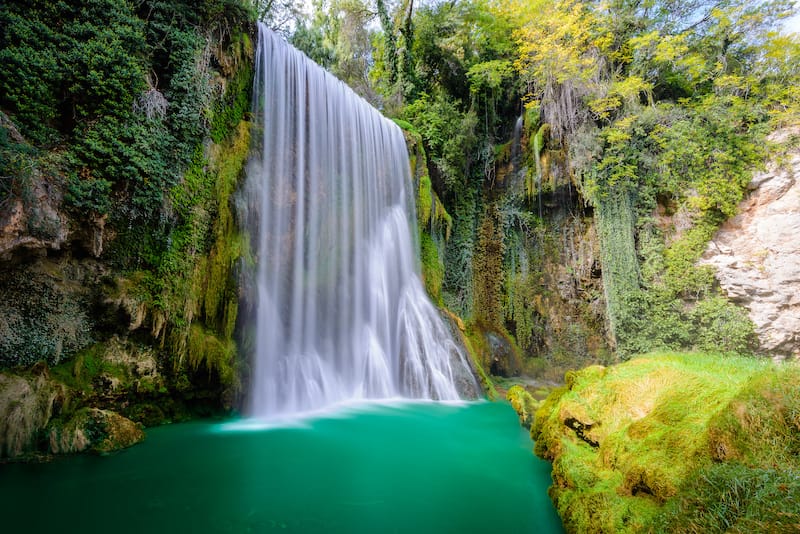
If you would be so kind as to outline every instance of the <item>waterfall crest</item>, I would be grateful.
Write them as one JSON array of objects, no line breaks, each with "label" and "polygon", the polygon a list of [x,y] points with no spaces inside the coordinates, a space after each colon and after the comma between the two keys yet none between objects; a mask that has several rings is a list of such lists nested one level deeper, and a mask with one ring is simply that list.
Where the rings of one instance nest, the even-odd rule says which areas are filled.
[{"label": "waterfall crest", "polygon": [[245,222],[251,230],[256,267],[257,304],[250,404],[251,415],[262,417],[313,410],[348,399],[398,397],[455,400],[463,393],[475,396],[479,390],[466,358],[425,293],[419,277],[415,249],[413,193],[407,150],[402,131],[344,84],[260,24],[253,97],[253,145],[247,169]]}]

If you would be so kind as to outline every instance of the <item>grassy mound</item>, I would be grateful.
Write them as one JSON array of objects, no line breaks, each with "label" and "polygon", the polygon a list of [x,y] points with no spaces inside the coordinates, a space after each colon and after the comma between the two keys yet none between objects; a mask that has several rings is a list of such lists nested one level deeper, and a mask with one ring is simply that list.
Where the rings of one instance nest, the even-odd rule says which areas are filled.
[{"label": "grassy mound", "polygon": [[800,532],[800,365],[776,365],[768,361],[697,354],[652,354],[611,367],[595,366],[566,375],[566,386],[553,392],[538,409],[531,433],[539,456],[553,461],[553,486],[549,492],[569,532]]}]

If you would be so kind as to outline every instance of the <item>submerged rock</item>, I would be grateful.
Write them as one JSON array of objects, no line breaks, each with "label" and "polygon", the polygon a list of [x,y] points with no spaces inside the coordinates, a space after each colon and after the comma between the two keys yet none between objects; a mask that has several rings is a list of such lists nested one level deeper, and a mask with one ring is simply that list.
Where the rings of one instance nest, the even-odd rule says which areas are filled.
[{"label": "submerged rock", "polygon": [[62,425],[54,424],[48,433],[49,447],[52,453],[68,453],[88,451],[99,453],[106,453],[129,447],[144,440],[145,435],[140,425],[112,411],[93,408],[86,408],[78,411],[67,423]]},{"label": "submerged rock", "polygon": [[[748,309],[750,318],[755,325],[761,350],[781,357],[800,356],[800,245],[797,237],[800,232],[800,149],[795,148],[790,151],[782,164],[772,160],[766,171],[755,175],[750,185],[752,192],[739,206],[739,214],[723,224],[708,246],[701,263],[714,266],[720,285],[732,300]],[[790,135],[797,135],[800,131],[783,131],[773,136],[773,140],[781,141]]]}]

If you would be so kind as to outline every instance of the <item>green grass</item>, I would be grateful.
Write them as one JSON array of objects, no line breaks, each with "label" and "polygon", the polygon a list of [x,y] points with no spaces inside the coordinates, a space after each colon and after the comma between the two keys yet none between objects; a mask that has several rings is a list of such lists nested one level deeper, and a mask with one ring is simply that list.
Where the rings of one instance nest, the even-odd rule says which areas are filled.
[{"label": "green grass", "polygon": [[[612,367],[595,366],[566,374],[566,387],[551,394],[537,412],[532,431],[537,455],[553,461],[554,485],[550,493],[569,531],[582,532],[707,532],[710,524],[723,531],[736,524],[746,531],[754,521],[769,531],[785,531],[786,521],[800,525],[800,501],[788,499],[797,489],[800,476],[800,368],[794,364],[777,366],[769,361],[695,353],[685,354],[662,353],[642,356]],[[719,508],[724,487],[733,487],[745,480],[757,481],[747,493],[747,505],[730,505],[724,512]],[[785,496],[780,507],[787,515],[767,515],[774,500]],[[727,498],[742,501],[742,496],[732,495]]]}]

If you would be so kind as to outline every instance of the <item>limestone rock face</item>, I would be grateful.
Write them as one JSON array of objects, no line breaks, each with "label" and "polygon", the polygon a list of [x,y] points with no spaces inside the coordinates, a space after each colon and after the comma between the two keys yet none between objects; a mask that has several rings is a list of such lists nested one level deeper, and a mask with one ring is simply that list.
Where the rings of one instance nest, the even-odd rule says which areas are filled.
[{"label": "limestone rock face", "polygon": [[[62,200],[62,191],[57,179],[48,171],[29,161],[29,176],[17,177],[22,194],[12,194],[8,196],[0,196],[0,261],[8,261],[21,251],[36,254],[44,254],[47,249],[59,250],[67,240],[68,235],[67,220],[59,211]],[[0,112],[0,125],[15,143],[23,144],[26,142],[14,125],[4,113]]]},{"label": "limestone rock face", "polygon": [[25,454],[34,448],[37,435],[58,412],[66,401],[67,391],[63,385],[51,380],[46,365],[40,364],[31,369],[27,376],[17,376],[0,373],[0,458],[9,457],[13,458]]},{"label": "limestone rock face", "polygon": [[[731,299],[747,308],[751,319],[755,324],[761,350],[779,358],[800,356],[800,149],[792,148],[780,163],[772,161],[765,172],[756,173],[750,185],[751,193],[740,205],[738,215],[724,223],[710,243],[700,263],[714,266],[721,286]],[[800,129],[780,131],[772,136],[772,140],[780,142],[800,133]]]}]

